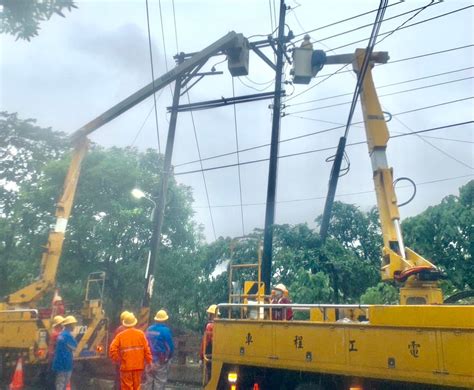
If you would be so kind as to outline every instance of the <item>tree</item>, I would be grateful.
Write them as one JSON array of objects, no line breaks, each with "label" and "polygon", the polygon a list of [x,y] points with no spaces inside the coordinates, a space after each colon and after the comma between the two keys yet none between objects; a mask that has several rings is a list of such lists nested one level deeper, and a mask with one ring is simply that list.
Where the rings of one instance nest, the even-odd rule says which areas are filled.
[{"label": "tree", "polygon": [[66,9],[71,12],[72,8],[77,8],[73,0],[1,0],[0,4],[3,5],[3,10],[0,14],[0,33],[6,33],[16,36],[16,40],[21,39],[29,41],[37,35],[40,28],[39,26],[41,22],[48,20],[55,14],[65,17],[63,10]]},{"label": "tree", "polygon": [[473,246],[473,236],[472,225],[474,218],[473,200],[474,196],[474,179],[461,187],[459,196],[451,195],[444,198],[439,205],[428,207],[424,212],[414,217],[408,218],[402,223],[406,244],[441,268],[445,270],[449,280],[444,285],[446,291],[450,293],[468,288],[474,289]]},{"label": "tree", "polygon": [[397,288],[385,282],[381,282],[374,286],[368,288],[365,293],[361,295],[360,302],[362,304],[397,304],[399,300],[399,292]]},{"label": "tree", "polygon": [[[122,307],[137,310],[144,292],[144,275],[151,234],[151,205],[137,202],[130,195],[130,190],[137,185],[153,197],[157,194],[161,179],[162,159],[155,151],[116,148],[106,149],[93,145],[83,164],[73,210],[68,225],[57,281],[63,296],[69,303],[80,304],[87,275],[93,271],[105,271],[107,275],[106,294],[106,308],[112,319],[117,318]],[[2,146],[2,176],[7,178],[1,184],[0,204],[4,205],[0,220],[1,246],[2,253],[8,253],[8,268],[5,292],[11,292],[37,277],[42,246],[46,241],[49,227],[54,221],[54,204],[61,191],[70,159],[69,147],[58,133],[44,130],[11,116],[10,126],[2,126],[10,132],[8,143]],[[196,326],[197,310],[193,301],[188,298],[195,293],[200,262],[196,260],[201,238],[200,231],[193,221],[191,190],[171,178],[166,205],[162,245],[155,275],[156,286],[151,309],[166,308],[177,326]],[[46,163],[46,156],[35,156],[43,148],[54,159]],[[5,188],[5,183],[14,183],[13,199]],[[8,241],[5,234],[14,231],[13,238]],[[58,145],[57,150],[50,145]]]},{"label": "tree", "polygon": [[[60,158],[65,152],[65,138],[63,133],[55,133],[49,128],[41,128],[35,125],[35,119],[20,119],[16,113],[0,112],[0,272],[0,295],[3,295],[32,278],[31,270],[26,261],[33,255],[31,246],[23,245],[24,233],[33,226],[35,231],[39,232],[43,229],[49,229],[45,223],[41,224],[30,214],[27,219],[29,224],[24,225],[19,217],[21,213],[27,213],[30,206],[28,202],[22,198],[22,190],[26,193],[38,186],[39,181],[44,175],[44,167],[50,160]],[[50,211],[54,205],[52,201],[42,213]],[[45,243],[36,241],[33,245],[39,246]],[[15,258],[16,266],[11,265]]]}]

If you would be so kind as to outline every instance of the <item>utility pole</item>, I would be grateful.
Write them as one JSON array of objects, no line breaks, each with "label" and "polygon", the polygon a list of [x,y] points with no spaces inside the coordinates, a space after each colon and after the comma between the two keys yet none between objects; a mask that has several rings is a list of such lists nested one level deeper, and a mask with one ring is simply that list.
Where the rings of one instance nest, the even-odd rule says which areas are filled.
[{"label": "utility pole", "polygon": [[150,315],[150,303],[153,291],[154,275],[154,271],[161,243],[161,235],[163,223],[166,204],[166,198],[171,168],[172,157],[175,137],[179,102],[181,90],[181,84],[182,80],[179,76],[175,82],[174,93],[165,152],[164,163],[159,192],[157,196],[157,205],[154,209],[152,220],[153,224],[150,253],[145,277],[146,281],[146,289],[143,298],[139,321],[140,327],[148,323]]},{"label": "utility pole", "polygon": [[278,34],[276,57],[275,91],[273,107],[273,113],[269,168],[266,208],[262,266],[262,280],[265,284],[265,293],[270,294],[271,287],[273,230],[275,211],[275,204],[277,177],[279,143],[281,110],[281,102],[282,82],[284,46],[284,33],[285,25],[286,7],[284,0],[280,0],[280,8]]}]

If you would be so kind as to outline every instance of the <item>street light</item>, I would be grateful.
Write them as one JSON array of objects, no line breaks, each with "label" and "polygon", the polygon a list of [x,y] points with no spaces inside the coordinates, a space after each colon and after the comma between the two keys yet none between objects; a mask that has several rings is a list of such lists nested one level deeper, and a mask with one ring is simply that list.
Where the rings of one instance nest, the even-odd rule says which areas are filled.
[{"label": "street light", "polygon": [[[137,199],[141,199],[143,198],[153,203],[154,208],[156,208],[156,202],[152,199],[146,196],[146,194],[141,190],[137,188],[134,188],[131,192],[132,196],[136,198]],[[153,211],[152,214],[153,216]],[[154,212],[154,209],[153,210]]]}]

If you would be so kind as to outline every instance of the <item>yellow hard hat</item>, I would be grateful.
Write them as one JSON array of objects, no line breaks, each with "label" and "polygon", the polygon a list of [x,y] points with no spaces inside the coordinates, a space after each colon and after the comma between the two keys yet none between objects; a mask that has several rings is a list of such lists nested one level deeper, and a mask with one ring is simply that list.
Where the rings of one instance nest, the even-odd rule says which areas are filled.
[{"label": "yellow hard hat", "polygon": [[60,315],[56,315],[53,319],[52,323],[52,327],[54,327],[58,325],[62,324],[62,323],[65,319],[64,317]]},{"label": "yellow hard hat", "polygon": [[76,318],[74,316],[70,315],[70,316],[65,317],[64,321],[61,324],[65,326],[66,325],[72,324],[76,324],[77,322]]},{"label": "yellow hard hat", "polygon": [[166,311],[162,309],[156,313],[156,314],[154,318],[155,321],[162,322],[167,321],[169,317]]},{"label": "yellow hard hat", "polygon": [[211,304],[213,305],[210,305],[206,311],[207,313],[212,314],[216,314],[217,312],[217,305],[215,304]]},{"label": "yellow hard hat", "polygon": [[127,312],[129,313],[126,313],[122,321],[122,325],[126,327],[132,327],[136,325],[138,321],[137,320],[135,316],[132,312]]},{"label": "yellow hard hat", "polygon": [[120,315],[120,321],[123,321],[128,314],[130,314],[130,312],[128,311],[123,311]]},{"label": "yellow hard hat", "polygon": [[283,292],[288,292],[288,291],[285,285],[281,283],[280,283],[275,286],[274,287],[275,290],[279,290]]},{"label": "yellow hard hat", "polygon": [[52,302],[54,303],[60,301],[62,301],[63,300],[61,296],[57,295],[54,295],[53,300]]}]

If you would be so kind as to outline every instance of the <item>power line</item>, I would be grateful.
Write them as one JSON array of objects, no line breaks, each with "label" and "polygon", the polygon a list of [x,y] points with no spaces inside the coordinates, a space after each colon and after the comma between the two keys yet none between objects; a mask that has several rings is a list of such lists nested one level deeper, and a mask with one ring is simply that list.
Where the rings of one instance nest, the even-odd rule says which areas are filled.
[{"label": "power line", "polygon": [[177,53],[179,53],[178,36],[177,28],[176,15],[175,8],[175,4],[174,0],[172,0],[172,5],[173,15],[174,23],[175,37],[176,49]]},{"label": "power line", "polygon": [[153,59],[151,39],[149,12],[148,0],[146,0],[146,11],[147,23],[148,39],[150,59],[151,71],[153,90],[154,107],[155,119],[155,123],[157,136],[158,146],[158,151],[161,155],[161,147],[159,130],[157,110],[156,94],[155,87],[155,83],[154,70]]},{"label": "power line", "polygon": [[[430,75],[402,81],[384,85],[377,87],[377,90],[384,88],[395,86],[412,82],[431,78],[450,74],[465,71],[465,70],[474,69],[474,65],[470,67],[462,68],[454,70],[444,72]],[[340,97],[353,95],[351,91],[347,93],[325,97],[297,103],[286,105],[286,108],[291,106],[295,106],[328,100]]]},{"label": "power line", "polygon": [[421,58],[434,55],[443,54],[448,52],[460,50],[474,46],[474,44],[470,44],[466,45],[453,48],[441,50],[439,51],[426,53],[424,54],[408,57],[402,59],[391,61],[383,65],[387,65],[402,62]]},{"label": "power line", "polygon": [[387,35],[377,42],[377,44],[381,43],[383,41],[397,31],[398,31],[404,27],[409,21],[413,20],[413,19],[427,8],[433,5],[439,4],[444,1],[443,0],[439,0],[438,3],[434,3],[434,0],[430,0],[430,2],[426,5],[418,9],[416,13],[409,18],[407,19],[401,24],[393,30]]},{"label": "power line", "polygon": [[349,64],[345,64],[334,72],[324,76],[326,76],[324,79],[311,86],[299,93],[288,98],[287,98],[285,102],[287,102],[301,95],[318,86],[332,77],[342,72]]},{"label": "power line", "polygon": [[160,22],[161,29],[162,35],[163,50],[165,59],[165,67],[167,73],[169,70],[168,68],[166,47],[164,29],[163,17],[162,13],[161,0],[159,0],[158,5],[159,3]]},{"label": "power line", "polygon": [[[197,136],[197,132],[195,124],[193,112],[191,110],[190,112],[191,118],[194,135],[198,154],[199,159],[201,167],[201,171],[205,190],[206,197],[208,205],[212,229],[215,241],[217,239],[214,221],[212,211],[210,204],[209,192],[205,175],[205,171],[203,167],[201,155],[198,138]],[[187,92],[187,98],[189,105],[190,101],[189,92]]]},{"label": "power line", "polygon": [[[462,179],[474,176],[474,174],[467,174],[458,176],[443,178],[420,182],[414,183],[418,186],[420,186],[455,180]],[[319,200],[325,200],[326,196],[321,196],[302,198],[284,200],[276,201],[276,203],[293,203],[310,201]],[[368,190],[349,193],[338,194],[334,195],[339,198],[341,197],[370,194],[371,193],[375,193],[375,190],[371,189],[373,190]],[[212,205],[211,208],[231,208],[238,207],[241,205],[235,204],[230,204],[228,205]],[[243,204],[244,207],[263,206],[267,203],[263,202],[255,202],[253,203],[249,203]],[[405,185],[404,186],[400,186],[397,188],[410,188],[412,185]],[[207,208],[207,206],[194,206],[194,208]]]},{"label": "power line", "polygon": [[269,84],[265,87],[261,88],[257,88],[249,85],[244,82],[241,78],[242,77],[237,77],[240,83],[248,88],[249,88],[258,92],[261,92],[267,90],[272,86],[271,81],[270,83],[266,83]]},{"label": "power line", "polygon": [[[414,9],[387,18],[383,21],[387,21],[398,18],[411,13],[418,11],[415,15],[405,21],[404,24],[415,17],[421,12],[428,7],[434,5],[441,4],[442,1],[435,2],[431,1],[428,5]],[[321,39],[316,40],[312,42],[314,44],[323,42],[327,40],[347,34],[352,33],[361,29],[372,26],[374,23],[370,23],[364,25],[353,28]],[[295,44],[302,40],[301,39],[294,42]]]},{"label": "power line", "polygon": [[[240,161],[240,157],[239,152],[237,152],[236,156],[237,157],[238,169],[238,176],[239,192],[239,196],[241,207],[240,206],[241,218],[242,234],[244,237],[245,233],[244,218],[244,214],[242,205],[243,201],[242,193],[241,176]],[[234,103],[233,107],[234,121],[236,148],[237,151],[239,150],[238,129],[237,120],[236,106]],[[235,99],[235,93],[234,78],[232,78],[232,90],[233,96]]]},{"label": "power line", "polygon": [[[390,115],[394,116],[403,115],[409,113],[420,111],[433,108],[456,103],[474,98],[472,97],[465,98],[449,101],[405,111],[399,112]],[[343,125],[325,129],[288,138],[280,141],[280,143],[284,143],[320,134],[340,129],[346,127]],[[229,156],[238,153],[235,151],[229,152],[204,158],[203,157],[202,161],[206,161]],[[241,153],[258,149],[270,146],[271,145],[267,143],[239,150],[239,153]],[[199,160],[194,160],[174,165],[175,168],[199,162]],[[292,117],[319,122],[319,120],[317,119],[292,115]],[[365,122],[361,121],[360,122],[356,122],[352,125],[357,125]]]},{"label": "power line", "polygon": [[274,31],[273,19],[273,15],[272,6],[271,0],[268,0],[269,5],[270,19],[270,26],[272,31]]},{"label": "power line", "polygon": [[[467,77],[438,83],[408,89],[389,93],[381,95],[379,95],[379,98],[396,95],[404,93],[416,91],[435,87],[454,83],[472,79],[474,78],[474,76]],[[348,101],[346,102],[339,103],[323,106],[317,107],[310,109],[303,110],[290,112],[285,115],[290,115],[294,114],[314,111],[346,105],[352,103]],[[321,100],[326,100],[324,99],[318,99]],[[333,98],[331,97],[326,99]],[[343,94],[346,95],[348,94]]]},{"label": "power line", "polygon": [[[327,25],[323,26],[310,30],[304,32],[300,34],[295,35],[295,38],[301,36],[330,27],[339,24],[370,14],[376,12],[378,12],[379,8],[377,8],[370,11],[365,12],[351,17],[334,22]],[[404,0],[391,4],[387,5],[386,9],[387,8],[404,3]]]},{"label": "power line", "polygon": [[[394,135],[389,138],[398,138],[407,136],[450,128],[467,125],[468,124],[473,124],[474,122],[472,119],[471,121],[467,121],[438,127],[422,130],[416,131],[412,133],[406,133]],[[186,171],[182,172],[175,172],[174,175],[177,176],[189,174],[200,173],[198,172],[217,170],[229,168],[237,166],[237,164],[226,164],[228,165],[223,165],[206,168],[202,169]],[[335,145],[330,147],[322,148],[282,155],[278,157],[280,159],[316,153],[326,151],[333,150],[337,148]],[[241,166],[253,164],[268,161],[268,158],[262,158],[264,159],[251,160],[239,163]],[[359,141],[357,142],[349,143],[345,146],[353,146],[357,145],[366,144],[366,141]],[[344,128],[346,126],[340,126]]]},{"label": "power line", "polygon": [[[208,188],[204,170],[203,167],[200,149],[194,117],[193,113],[191,110],[190,113],[191,119],[197,150],[200,163],[205,192],[207,202],[208,206],[211,223],[213,233],[215,241],[217,238],[212,210],[210,204],[210,200]],[[179,52],[178,37],[174,0],[172,0],[173,12],[174,25],[175,33],[175,39],[177,52]],[[186,92],[187,99],[189,104],[191,104],[190,99],[189,92]]]},{"label": "power line", "polygon": [[407,125],[402,121],[399,118],[395,117],[395,118],[399,123],[413,134],[414,134],[424,142],[431,146],[433,148],[452,160],[455,161],[461,165],[468,168],[472,170],[474,168],[473,167],[452,155],[441,148],[435,145],[418,134],[414,133],[414,131]]},{"label": "power line", "polygon": [[[416,26],[433,20],[453,14],[459,12],[463,11],[470,8],[474,7],[473,5],[468,5],[470,6],[463,7],[449,12],[432,17],[424,20],[407,25],[403,26],[400,26],[395,29],[385,32],[380,33],[379,36],[390,35],[396,31],[398,31]],[[333,50],[338,50],[345,47],[351,46],[358,43],[364,42],[369,38],[365,38],[365,39],[358,40],[332,49]]]}]

